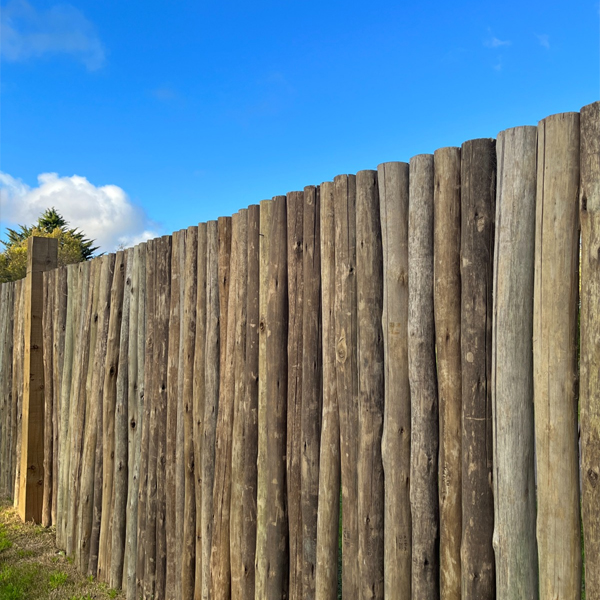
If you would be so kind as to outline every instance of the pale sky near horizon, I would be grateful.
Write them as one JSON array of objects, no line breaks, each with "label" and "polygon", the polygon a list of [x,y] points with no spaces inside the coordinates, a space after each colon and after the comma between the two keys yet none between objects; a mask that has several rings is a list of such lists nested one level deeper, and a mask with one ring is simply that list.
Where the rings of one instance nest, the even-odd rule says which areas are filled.
[{"label": "pale sky near horizon", "polygon": [[239,2],[75,0],[71,2],[11,0],[0,2],[0,238],[18,223],[31,224],[46,207],[53,206],[107,251],[234,212],[266,198],[330,180],[337,174],[375,168],[383,161],[400,160],[479,137],[495,137],[499,131],[514,126],[533,125],[550,114],[577,110],[600,98],[600,4],[598,0],[518,2],[514,0],[403,3],[375,0],[371,2],[294,0]]}]

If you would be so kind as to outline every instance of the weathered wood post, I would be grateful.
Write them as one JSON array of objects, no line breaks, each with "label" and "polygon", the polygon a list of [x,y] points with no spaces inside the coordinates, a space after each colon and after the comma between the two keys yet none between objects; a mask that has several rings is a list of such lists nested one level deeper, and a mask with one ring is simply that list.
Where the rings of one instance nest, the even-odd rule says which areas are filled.
[{"label": "weathered wood post", "polygon": [[577,335],[579,234],[578,191],[580,180],[580,126],[578,113],[565,113],[550,116],[540,122],[538,128],[533,346],[535,423],[538,499],[537,532],[539,563],[540,600],[560,599],[573,600],[580,597],[582,562],[580,532],[580,494],[577,422]]},{"label": "weathered wood post", "polygon": [[600,256],[598,252],[600,245],[600,101],[581,108],[581,176],[580,195],[581,249],[581,313],[580,330],[581,334],[580,373],[580,415],[582,436],[581,475],[583,482],[582,500],[585,555],[585,578],[587,598],[597,600],[600,596],[600,513],[598,509],[600,497],[600,375],[598,368],[600,361]]},{"label": "weathered wood post", "polygon": [[382,457],[385,483],[384,548],[385,597],[409,598],[411,594],[412,530],[409,490],[410,474],[411,408],[408,367],[408,223],[409,177],[409,164],[399,162],[391,162],[379,165],[378,172],[383,259],[383,294],[382,323],[384,350],[384,373],[385,387],[384,418],[382,438]]},{"label": "weathered wood post", "polygon": [[537,131],[536,127],[517,127],[500,133],[497,140],[498,176],[494,262],[494,304],[492,350],[492,386],[494,461],[493,473],[494,495],[494,532],[493,543],[496,561],[497,598],[501,600],[538,599],[534,457],[533,368],[533,300],[535,228],[536,165]]},{"label": "weathered wood post", "polygon": [[460,552],[462,532],[462,509],[461,484],[462,466],[461,443],[462,388],[461,371],[461,284],[460,271],[461,209],[461,153],[460,148],[450,147],[437,150],[434,154],[434,311],[436,338],[440,444],[438,476],[439,482],[440,528],[440,596],[442,600],[461,600],[461,565]]},{"label": "weathered wood post", "polygon": [[28,240],[27,253],[27,274],[25,282],[25,308],[24,312],[25,344],[23,371],[24,382],[22,412],[21,459],[18,511],[20,518],[24,521],[42,522],[44,467],[44,381],[42,313],[43,305],[43,272],[57,267],[58,240],[49,238],[32,237]]}]

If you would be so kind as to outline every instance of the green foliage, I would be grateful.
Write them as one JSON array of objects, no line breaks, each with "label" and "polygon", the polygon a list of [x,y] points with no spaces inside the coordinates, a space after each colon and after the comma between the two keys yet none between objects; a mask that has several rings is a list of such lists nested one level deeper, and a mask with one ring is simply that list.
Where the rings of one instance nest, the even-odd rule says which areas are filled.
[{"label": "green foliage", "polygon": [[0,553],[12,547],[12,543],[8,537],[5,530],[4,526],[0,526]]},{"label": "green foliage", "polygon": [[5,566],[0,571],[0,600],[23,600],[28,597],[33,578],[33,571],[31,567],[18,568],[13,566]]},{"label": "green foliage", "polygon": [[49,584],[51,589],[56,589],[60,587],[65,584],[68,578],[67,573],[57,571],[50,574],[49,580]]},{"label": "green foliage", "polygon": [[27,239],[32,236],[53,238],[58,240],[58,265],[63,266],[91,259],[98,247],[92,247],[93,241],[85,238],[83,233],[76,229],[68,228],[68,224],[64,219],[55,209],[51,208],[46,210],[39,218],[36,224],[30,226],[20,225],[20,231],[7,229],[7,242],[2,241],[6,249],[0,255],[0,282],[14,281],[25,277],[27,265]]}]

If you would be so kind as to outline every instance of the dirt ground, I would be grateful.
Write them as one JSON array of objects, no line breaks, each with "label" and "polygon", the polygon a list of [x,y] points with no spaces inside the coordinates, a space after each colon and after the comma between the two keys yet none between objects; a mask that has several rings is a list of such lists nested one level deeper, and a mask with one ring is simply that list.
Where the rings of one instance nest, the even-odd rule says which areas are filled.
[{"label": "dirt ground", "polygon": [[78,572],[71,559],[56,548],[54,528],[47,529],[32,523],[23,524],[9,501],[5,499],[0,499],[0,600],[94,600],[115,599],[124,600],[125,594],[85,576]]}]

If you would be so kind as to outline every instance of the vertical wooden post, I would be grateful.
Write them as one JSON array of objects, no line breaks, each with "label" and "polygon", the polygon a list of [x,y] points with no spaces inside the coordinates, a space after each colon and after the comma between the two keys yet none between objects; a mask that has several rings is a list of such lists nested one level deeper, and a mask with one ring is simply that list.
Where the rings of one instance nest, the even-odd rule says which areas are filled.
[{"label": "vertical wooden post", "polygon": [[460,177],[461,159],[460,148],[449,147],[437,150],[434,154],[434,310],[436,338],[440,430],[439,473],[440,532],[440,595],[443,600],[461,600],[461,572],[460,553],[462,530],[461,477],[462,471],[461,432],[462,397],[460,332],[461,306],[460,252]]},{"label": "vertical wooden post", "polygon": [[24,384],[23,397],[21,446],[21,461],[18,512],[23,521],[34,521],[39,524],[42,520],[44,464],[44,396],[43,333],[42,320],[43,298],[43,272],[57,267],[58,240],[49,238],[30,237],[27,248],[28,254],[27,274],[25,286],[25,308],[24,313],[25,335],[25,346],[23,370],[23,380]]},{"label": "vertical wooden post", "polygon": [[319,481],[315,589],[315,600],[337,600],[339,536],[340,488],[341,467],[340,462],[340,433],[336,375],[335,312],[335,245],[334,186],[333,182],[323,182],[320,187],[320,244],[322,287],[322,378],[323,382],[322,403],[322,421],[319,464]]},{"label": "vertical wooden post", "polygon": [[383,300],[383,263],[379,197],[376,170],[362,170],[356,174],[357,199],[356,209],[357,320],[358,403],[359,410],[358,461],[357,467],[358,481],[359,581],[361,598],[378,599],[382,600],[384,596],[384,480],[381,446],[384,412],[384,356],[382,322]]},{"label": "vertical wooden post", "polygon": [[378,177],[380,200],[380,217],[382,233],[383,291],[382,322],[384,353],[385,396],[382,441],[382,457],[385,483],[384,548],[385,597],[411,598],[412,529],[410,499],[410,462],[411,412],[408,367],[408,232],[409,164],[399,162],[392,162],[378,165]]},{"label": "vertical wooden post", "polygon": [[433,289],[433,251],[434,179],[432,155],[418,155],[410,159],[409,184],[409,230],[408,249],[409,289],[408,338],[408,360],[411,401],[411,462],[410,495],[412,518],[412,597],[424,600],[433,600],[439,598],[439,528],[438,459],[439,434],[437,380],[436,376]]},{"label": "vertical wooden post", "polygon": [[597,251],[600,247],[600,101],[582,108],[581,113],[581,183],[580,190],[581,254],[581,313],[580,330],[581,334],[580,375],[580,414],[582,437],[581,476],[583,481],[582,510],[586,569],[585,573],[586,593],[590,599],[600,594],[600,512],[598,508],[600,501],[600,376],[598,368],[600,360],[600,255]]},{"label": "vertical wooden post", "polygon": [[[44,361],[44,383],[45,395],[44,418],[44,489],[43,493],[44,497],[42,513],[42,526],[47,527],[52,524],[51,519],[53,463],[53,446],[52,425],[54,385],[52,365],[53,361],[53,329],[52,325],[54,320],[54,282],[57,271],[55,270],[44,274],[44,283],[43,288],[44,298],[43,319],[44,341],[43,355]],[[2,363],[2,352],[0,348],[0,370]],[[0,345],[2,342],[2,336],[0,332]],[[5,459],[0,452],[3,462]]]},{"label": "vertical wooden post", "polygon": [[533,600],[538,598],[534,455],[533,370],[533,296],[534,272],[537,128],[533,127],[519,127],[501,132],[497,139],[498,177],[494,263],[494,297],[492,367],[493,438],[494,530],[493,542],[496,564],[497,597],[501,600]]},{"label": "vertical wooden post", "polygon": [[491,600],[495,593],[494,555],[492,546],[493,526],[492,460],[491,360],[492,354],[492,284],[495,205],[495,183],[496,165],[495,140],[479,139],[465,142],[461,150],[461,287],[462,419],[462,479],[463,529],[461,553],[462,600]]},{"label": "vertical wooden post", "polygon": [[578,113],[564,113],[550,116],[539,123],[538,129],[533,347],[535,425],[538,499],[537,532],[539,564],[540,600],[560,599],[573,600],[580,597],[582,562],[580,532],[580,493],[576,398],[577,378],[577,335],[579,234],[578,191],[580,180],[580,126]]},{"label": "vertical wooden post", "polygon": [[287,450],[286,455],[287,469],[286,478],[288,506],[290,568],[289,587],[289,600],[302,599],[302,524],[301,501],[301,424],[302,396],[302,357],[303,337],[302,333],[304,285],[303,276],[303,217],[304,203],[303,192],[289,192],[287,196],[287,216],[288,287],[289,309],[289,330],[287,346],[288,360]]}]

